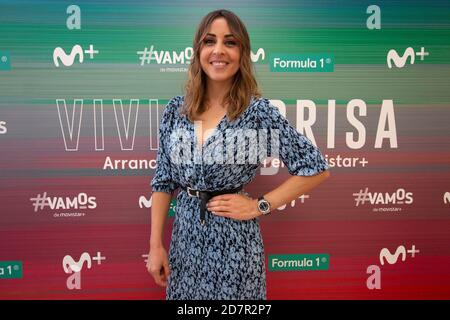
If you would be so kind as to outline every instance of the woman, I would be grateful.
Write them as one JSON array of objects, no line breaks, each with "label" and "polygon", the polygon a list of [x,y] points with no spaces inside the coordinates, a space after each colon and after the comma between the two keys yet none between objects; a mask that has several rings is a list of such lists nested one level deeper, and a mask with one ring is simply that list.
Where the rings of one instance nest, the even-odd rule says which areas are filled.
[{"label": "woman", "polygon": [[[305,193],[323,182],[329,175],[328,166],[320,152],[309,140],[290,125],[274,106],[260,96],[253,73],[250,57],[250,40],[244,24],[234,13],[226,10],[217,10],[206,15],[199,25],[193,43],[194,53],[189,70],[185,96],[178,96],[170,100],[164,111],[159,130],[159,147],[157,155],[157,168],[151,183],[153,192],[152,201],[151,233],[148,269],[158,285],[166,286],[166,299],[266,299],[266,284],[264,251],[259,225],[259,218]],[[261,162],[266,154],[277,154],[281,159],[292,176],[274,190],[254,198],[243,192],[242,187],[253,179]],[[235,138],[242,136],[242,129],[257,133],[268,149],[255,150],[257,143],[241,144],[248,151],[259,156],[257,164],[240,151],[225,152],[230,147],[236,147]],[[163,244],[163,229],[172,194],[179,187],[177,203],[169,254],[169,258]],[[267,130],[278,133],[263,135],[261,130]]]}]

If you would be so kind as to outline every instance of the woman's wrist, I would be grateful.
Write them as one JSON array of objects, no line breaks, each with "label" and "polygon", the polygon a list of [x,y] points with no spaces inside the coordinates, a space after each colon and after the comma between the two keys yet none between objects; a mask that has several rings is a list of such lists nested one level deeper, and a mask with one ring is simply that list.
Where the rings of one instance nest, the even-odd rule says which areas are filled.
[{"label": "woman's wrist", "polygon": [[163,244],[162,239],[157,239],[159,240],[150,240],[150,249],[158,249],[163,247]]},{"label": "woman's wrist", "polygon": [[258,206],[258,198],[257,200],[256,198],[251,200],[252,202],[252,209],[253,207],[252,214],[253,214],[257,217],[261,216],[263,214],[259,211]]}]

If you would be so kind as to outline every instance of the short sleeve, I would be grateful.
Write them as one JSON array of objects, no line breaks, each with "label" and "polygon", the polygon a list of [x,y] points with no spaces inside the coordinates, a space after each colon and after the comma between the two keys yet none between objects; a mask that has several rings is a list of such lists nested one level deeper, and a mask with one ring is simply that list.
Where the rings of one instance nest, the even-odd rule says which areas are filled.
[{"label": "short sleeve", "polygon": [[172,98],[166,106],[159,124],[159,130],[158,134],[159,138],[159,144],[157,152],[156,167],[154,175],[151,181],[152,192],[160,191],[172,194],[174,190],[178,187],[177,183],[172,180],[171,167],[167,147],[167,140],[169,136],[169,130],[172,126],[174,112],[178,98]]},{"label": "short sleeve", "polygon": [[[267,129],[268,152],[268,156],[279,157],[285,165],[291,175],[304,176],[312,176],[329,169],[329,166],[318,148],[304,135],[297,131],[280,112],[278,108],[270,103],[269,99],[261,99],[259,111],[259,116],[261,128]],[[274,129],[279,129],[272,132],[270,132]]]}]

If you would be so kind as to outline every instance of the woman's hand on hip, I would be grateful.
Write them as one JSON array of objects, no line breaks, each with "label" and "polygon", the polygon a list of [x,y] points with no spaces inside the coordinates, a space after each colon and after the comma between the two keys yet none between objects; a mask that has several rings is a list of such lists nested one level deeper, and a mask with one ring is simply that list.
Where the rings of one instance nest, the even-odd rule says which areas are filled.
[{"label": "woman's hand on hip", "polygon": [[215,196],[210,199],[207,204],[207,210],[211,212],[216,215],[230,218],[238,220],[248,220],[253,219],[261,215],[257,208],[257,199],[253,199],[243,194],[234,193],[232,194],[226,194]]}]

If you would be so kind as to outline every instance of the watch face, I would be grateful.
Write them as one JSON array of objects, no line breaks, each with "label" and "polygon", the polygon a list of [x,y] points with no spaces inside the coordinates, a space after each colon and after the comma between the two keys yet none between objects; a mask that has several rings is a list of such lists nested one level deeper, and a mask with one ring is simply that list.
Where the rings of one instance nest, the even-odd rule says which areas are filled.
[{"label": "watch face", "polygon": [[267,202],[267,201],[266,201],[263,200],[259,202],[259,207],[260,211],[265,212],[268,210],[269,210],[269,206]]}]

